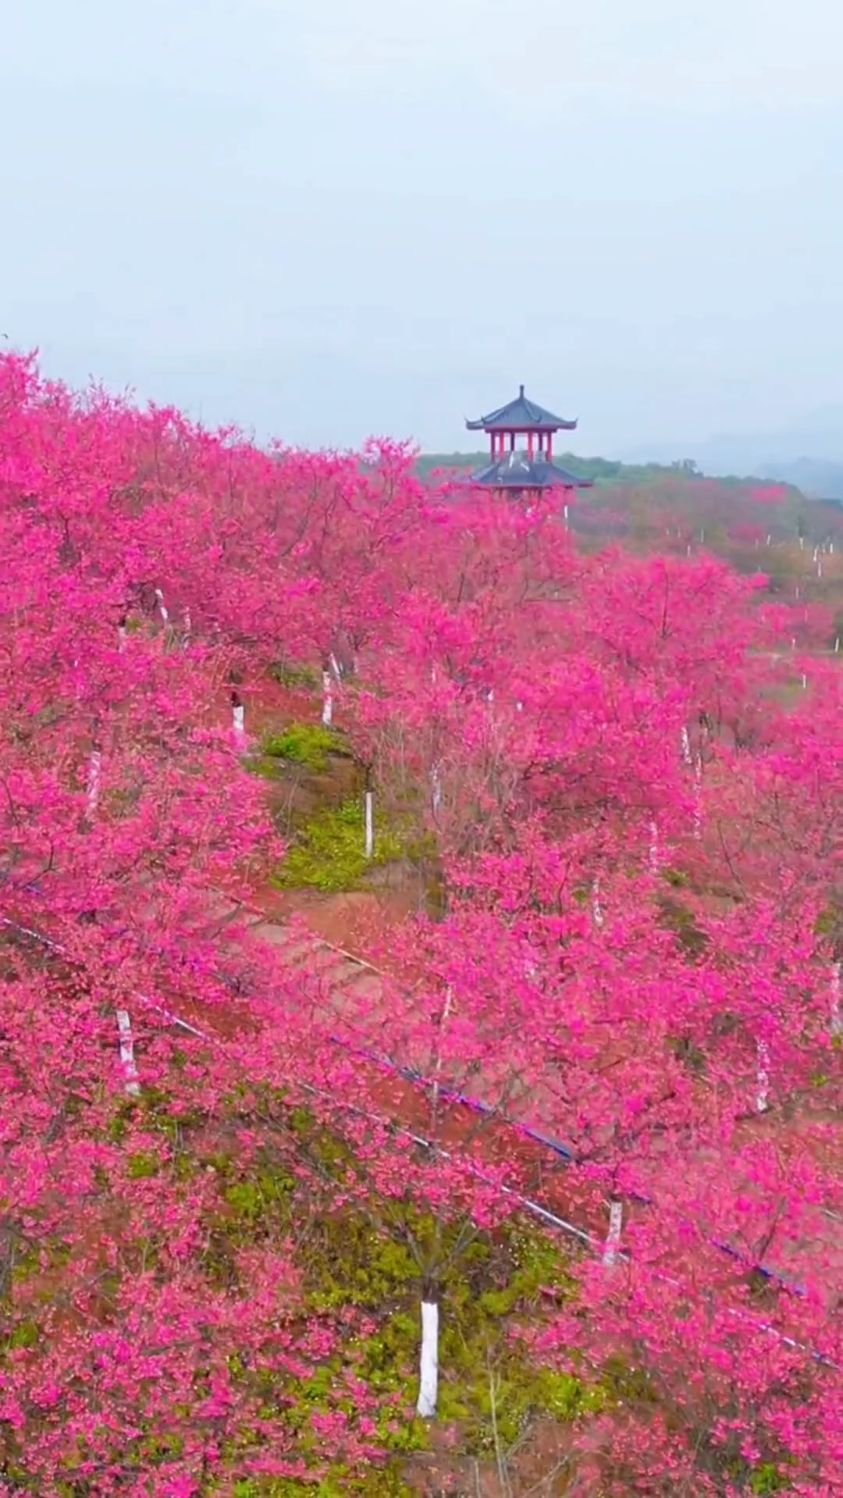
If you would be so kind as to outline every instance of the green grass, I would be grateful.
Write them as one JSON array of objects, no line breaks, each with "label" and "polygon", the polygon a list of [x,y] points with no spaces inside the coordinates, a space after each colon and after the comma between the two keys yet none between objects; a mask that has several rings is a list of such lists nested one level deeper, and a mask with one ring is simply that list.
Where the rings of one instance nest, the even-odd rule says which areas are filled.
[{"label": "green grass", "polygon": [[[439,1238],[436,1220],[408,1202],[392,1201],[379,1231],[366,1214],[349,1208],[313,1219],[303,1269],[307,1302],[312,1314],[362,1311],[376,1320],[376,1328],[333,1352],[329,1359],[300,1378],[285,1376],[277,1388],[270,1378],[266,1398],[285,1406],[285,1421],[298,1437],[302,1454],[313,1459],[319,1449],[312,1436],[312,1416],[346,1407],[342,1373],[349,1366],[379,1403],[378,1440],[387,1454],[387,1468],[367,1473],[359,1491],[369,1494],[405,1491],[399,1477],[402,1459],[428,1446],[429,1430],[407,1408],[415,1386],[419,1341],[419,1267],[404,1240],[405,1225],[422,1251]],[[528,1345],[508,1325],[509,1316],[531,1316],[543,1286],[552,1285],[562,1294],[573,1292],[563,1251],[530,1223],[515,1220],[494,1234],[481,1234],[454,1256],[443,1290],[440,1403],[441,1420],[460,1423],[461,1450],[488,1458],[495,1448],[495,1432],[506,1447],[514,1443],[534,1416],[544,1415],[564,1422],[602,1409],[607,1393],[600,1385],[537,1363]],[[234,1246],[250,1242],[294,1210],[283,1169],[276,1190],[266,1189],[273,1171],[264,1165],[262,1187],[257,1196],[227,1184],[226,1199],[235,1209],[223,1228]],[[445,1226],[444,1258],[448,1259],[461,1235],[461,1223]],[[338,1492],[357,1492],[347,1473],[337,1472]],[[256,1485],[247,1492],[274,1497],[287,1489]],[[231,1371],[248,1382],[254,1375],[234,1364]],[[238,1172],[238,1163],[232,1158],[226,1173]]]},{"label": "green grass", "polygon": [[368,870],[400,858],[407,850],[405,840],[392,828],[375,826],[375,846],[373,859],[366,859],[364,849],[364,815],[362,802],[354,798],[334,808],[326,807],[316,812],[298,832],[297,839],[289,849],[273,880],[278,888],[313,888],[329,892],[347,891],[358,887]]},{"label": "green grass", "polygon": [[250,758],[248,766],[252,772],[268,779],[278,779],[286,766],[296,765],[313,774],[323,773],[328,767],[330,755],[349,757],[349,752],[339,734],[323,725],[294,722],[279,732],[264,734],[258,752]]},{"label": "green grass", "polygon": [[[541,1365],[518,1327],[532,1324],[544,1285],[564,1296],[575,1292],[565,1251],[534,1224],[517,1219],[472,1239],[461,1219],[442,1223],[408,1199],[370,1197],[364,1204],[337,1206],[337,1193],[354,1161],[348,1141],[330,1131],[304,1108],[287,1106],[282,1092],[242,1087],[225,1100],[220,1112],[229,1124],[252,1123],[258,1108],[281,1126],[255,1153],[209,1149],[201,1109],[182,1114],[163,1091],[114,1103],[122,1128],[103,1132],[120,1146],[135,1120],[161,1139],[157,1174],[181,1177],[171,1146],[174,1125],[193,1170],[215,1186],[209,1195],[199,1264],[212,1296],[241,1288],[244,1259],[252,1249],[293,1252],[300,1281],[302,1326],[325,1325],[325,1353],[302,1354],[301,1372],[270,1356],[251,1359],[229,1352],[227,1370],[249,1413],[221,1443],[217,1472],[201,1487],[204,1495],[238,1494],[240,1498],[291,1498],[297,1493],[333,1498],[412,1498],[406,1463],[430,1445],[430,1427],[413,1415],[419,1344],[419,1296],[424,1262],[444,1264],[441,1415],[459,1425],[460,1449],[488,1461],[498,1439],[508,1448],[537,1416],[572,1421],[601,1409],[606,1397],[602,1386]],[[166,1468],[182,1454],[190,1408],[176,1404],[171,1429],[165,1417],[141,1421],[136,1436],[117,1455],[166,1487]],[[35,1284],[28,1299],[3,1305],[9,1324],[0,1340],[0,1371],[7,1375],[21,1358],[36,1358],[48,1332],[52,1293]],[[320,1424],[325,1417],[342,1414],[352,1435],[361,1411],[375,1421],[370,1436],[383,1458],[353,1467],[341,1460],[326,1463]],[[306,1473],[295,1479],[252,1475],[271,1448],[270,1430],[280,1418]],[[90,1489],[74,1470],[88,1458],[83,1439],[64,1453],[65,1482],[55,1485],[60,1498],[82,1498]],[[3,1452],[3,1470],[23,1492],[39,1491],[27,1475],[24,1443]],[[325,1168],[330,1179],[323,1199],[296,1167],[303,1156]],[[126,1143],[125,1166],[137,1180],[150,1175],[153,1148],[136,1152]],[[42,1244],[15,1276],[15,1291],[45,1270]],[[118,1262],[103,1286],[115,1303],[134,1261]],[[156,1269],[158,1243],[154,1237],[141,1245],[144,1264]],[[71,1248],[57,1241],[49,1256],[65,1264]]]}]

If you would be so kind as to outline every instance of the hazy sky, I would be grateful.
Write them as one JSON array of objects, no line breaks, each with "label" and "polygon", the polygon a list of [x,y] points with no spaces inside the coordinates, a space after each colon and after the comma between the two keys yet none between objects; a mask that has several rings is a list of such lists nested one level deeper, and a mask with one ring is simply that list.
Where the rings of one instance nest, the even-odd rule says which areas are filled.
[{"label": "hazy sky", "polygon": [[298,443],[347,446],[374,432],[415,437],[428,447],[471,446],[461,422],[511,397],[520,381],[543,403],[581,420],[577,450],[610,455],[658,438],[684,442],[718,430],[773,429],[817,407],[843,403],[843,5],[834,0],[296,0],[8,0],[0,50],[0,328],[17,347],[40,346],[46,369],[78,384],[90,374],[160,401],[176,401],[207,422],[235,421]]}]

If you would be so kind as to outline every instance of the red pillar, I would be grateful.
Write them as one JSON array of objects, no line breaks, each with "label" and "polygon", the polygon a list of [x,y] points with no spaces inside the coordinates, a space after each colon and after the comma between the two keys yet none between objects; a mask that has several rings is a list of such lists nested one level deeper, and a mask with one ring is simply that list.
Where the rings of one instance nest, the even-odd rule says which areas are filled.
[{"label": "red pillar", "polygon": [[552,461],[553,453],[553,436],[552,432],[548,432],[547,437],[547,453],[548,461]]},{"label": "red pillar", "polygon": [[532,459],[534,452],[534,434],[531,430],[528,434],[528,456]]}]

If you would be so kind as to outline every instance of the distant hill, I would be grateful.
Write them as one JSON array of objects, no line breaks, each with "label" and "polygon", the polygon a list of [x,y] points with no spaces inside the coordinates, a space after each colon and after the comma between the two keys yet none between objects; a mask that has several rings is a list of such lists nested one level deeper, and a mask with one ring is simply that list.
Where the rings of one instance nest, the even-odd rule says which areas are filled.
[{"label": "distant hill", "polygon": [[[554,458],[561,466],[597,484],[609,484],[613,483],[638,484],[659,478],[680,476],[685,477],[702,476],[690,460],[679,460],[667,464],[653,463],[625,463],[619,460],[608,460],[598,457],[585,458],[572,453],[555,453]],[[419,474],[426,477],[438,470],[476,470],[489,462],[488,450],[473,453],[423,454],[416,460]]]},{"label": "distant hill", "polygon": [[632,462],[652,458],[661,463],[668,461],[679,450],[693,460],[701,471],[714,477],[739,475],[779,481],[795,486],[810,498],[843,498],[843,408],[831,407],[810,414],[791,428],[763,433],[726,433],[715,435],[701,442],[652,444],[646,452],[637,450],[627,452],[626,457]]},{"label": "distant hill", "polygon": [[823,498],[843,500],[843,463],[819,459],[801,458],[793,462],[769,463],[761,466],[760,472],[763,477],[785,482],[798,488],[809,498]]},{"label": "distant hill", "polygon": [[[810,499],[843,499],[843,462],[808,458],[761,462],[753,466],[725,471],[715,465],[701,466],[692,458],[663,462],[627,462],[596,457],[584,458],[572,453],[557,454],[560,465],[597,484],[639,484],[669,477],[715,477],[726,485],[776,481]],[[488,452],[466,452],[422,454],[417,461],[417,469],[424,477],[437,470],[474,470],[488,462]]]},{"label": "distant hill", "polygon": [[[834,465],[816,465],[817,469],[823,468],[823,475],[806,472],[805,477],[814,481],[802,485],[796,476],[792,477],[785,472],[761,467],[745,472],[720,473],[712,469],[702,470],[693,459],[687,458],[666,462],[627,462],[596,457],[584,457],[568,452],[553,455],[560,465],[598,485],[639,485],[666,479],[717,477],[720,482],[728,486],[738,486],[757,480],[760,484],[772,479],[809,497],[843,497],[843,466],[839,471],[840,487],[833,487],[831,470]],[[473,471],[488,463],[488,451],[473,452],[431,453],[419,455],[416,468],[424,478],[439,470]],[[824,476],[825,486],[819,480]]]}]

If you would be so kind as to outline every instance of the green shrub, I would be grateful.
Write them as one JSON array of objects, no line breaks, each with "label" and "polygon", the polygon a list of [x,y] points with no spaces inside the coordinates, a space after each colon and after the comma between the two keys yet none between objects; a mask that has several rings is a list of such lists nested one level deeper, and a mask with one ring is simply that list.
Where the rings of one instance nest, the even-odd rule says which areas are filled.
[{"label": "green shrub", "polygon": [[683,903],[669,896],[661,896],[658,901],[663,925],[673,931],[687,956],[692,959],[700,957],[710,942],[707,933],[697,925],[693,911]]},{"label": "green shrub", "polygon": [[38,1324],[31,1320],[23,1320],[7,1335],[6,1346],[10,1349],[29,1349],[37,1345],[40,1338],[40,1330]]},{"label": "green shrub", "polygon": [[750,1478],[749,1486],[752,1493],[760,1495],[775,1494],[785,1489],[788,1485],[787,1480],[774,1462],[764,1462],[754,1470]]},{"label": "green shrub", "polygon": [[318,672],[314,668],[285,662],[279,662],[270,667],[270,676],[281,685],[292,689],[299,688],[316,688],[319,680]]},{"label": "green shrub", "polygon": [[129,1156],[127,1164],[127,1174],[130,1179],[142,1179],[151,1177],[157,1174],[160,1164],[158,1157],[151,1153],[145,1152],[139,1152]]},{"label": "green shrub", "polygon": [[294,722],[280,733],[264,736],[261,747],[262,756],[300,764],[311,771],[318,773],[325,769],[328,755],[332,753],[344,753],[342,741],[334,731],[322,725]]}]

